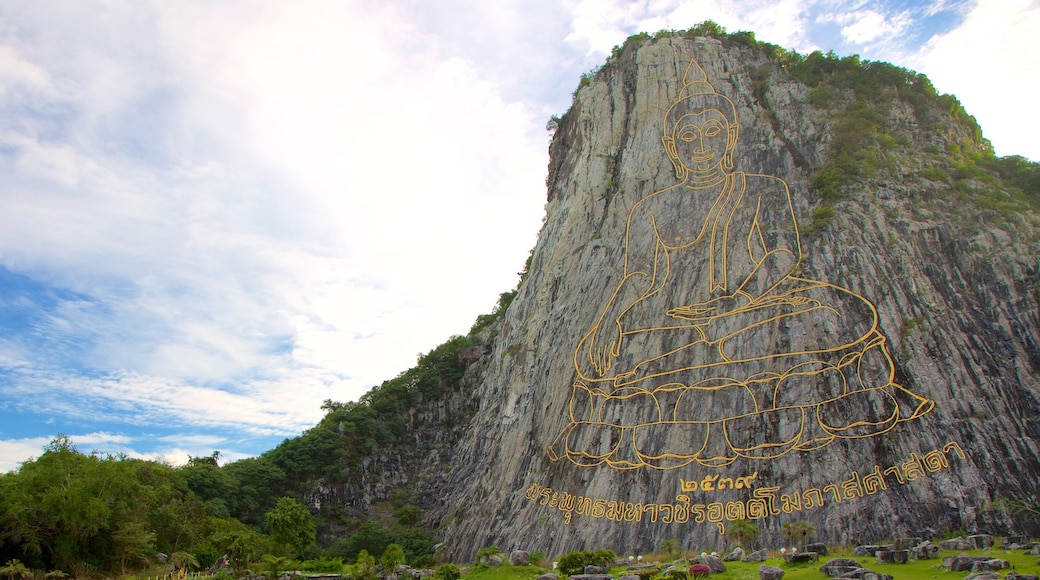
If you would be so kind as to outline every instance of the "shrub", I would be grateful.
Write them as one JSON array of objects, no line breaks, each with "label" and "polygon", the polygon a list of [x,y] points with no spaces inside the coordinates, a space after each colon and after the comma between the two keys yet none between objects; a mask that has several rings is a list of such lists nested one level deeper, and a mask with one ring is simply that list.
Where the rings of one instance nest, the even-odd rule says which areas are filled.
[{"label": "shrub", "polygon": [[711,574],[711,570],[708,566],[701,564],[695,564],[690,567],[689,572],[689,576],[694,579],[701,578],[707,578]]},{"label": "shrub", "polygon": [[569,552],[561,556],[558,560],[558,568],[561,573],[566,575],[583,574],[585,566],[589,565],[602,566],[609,566],[612,561],[616,558],[616,554],[610,550],[598,550],[596,551],[579,551]]},{"label": "shrub", "polygon": [[448,564],[443,564],[436,569],[435,576],[436,580],[459,580],[461,573],[459,567],[454,564],[446,563]]}]

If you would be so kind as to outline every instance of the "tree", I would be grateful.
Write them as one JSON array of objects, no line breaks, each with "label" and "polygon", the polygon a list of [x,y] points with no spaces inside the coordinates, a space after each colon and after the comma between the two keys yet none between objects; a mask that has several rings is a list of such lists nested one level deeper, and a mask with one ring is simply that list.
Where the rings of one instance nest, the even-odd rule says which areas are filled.
[{"label": "tree", "polygon": [[313,543],[316,536],[316,529],[311,512],[292,497],[281,497],[273,509],[266,514],[266,522],[271,538],[275,543],[286,547],[294,555],[302,555]]},{"label": "tree", "polygon": [[670,561],[677,560],[682,554],[681,546],[678,540],[674,538],[662,540],[659,546],[659,550],[663,553],[666,554]]},{"label": "tree", "polygon": [[186,569],[184,570],[198,569],[200,565],[197,559],[193,554],[187,552],[179,551],[169,555],[168,561],[174,569]]},{"label": "tree", "polygon": [[742,548],[749,549],[751,545],[759,536],[760,530],[756,524],[750,520],[746,519],[741,519],[733,522],[730,526],[730,534],[738,543]]},{"label": "tree", "polygon": [[381,564],[385,573],[389,574],[394,572],[396,568],[405,562],[405,555],[403,549],[399,544],[392,543],[388,545],[381,558]]},{"label": "tree", "polygon": [[143,522],[135,521],[119,522],[113,536],[111,549],[114,556],[118,557],[121,575],[127,575],[127,565],[133,562],[142,562],[147,560],[150,555],[155,553],[154,545],[155,541],[155,535],[147,530]]},{"label": "tree", "polygon": [[281,556],[275,556],[270,554],[266,554],[262,557],[265,564],[268,578],[275,579],[279,578],[281,571],[288,560],[288,558]]},{"label": "tree", "polygon": [[784,535],[791,541],[797,541],[804,546],[806,537],[810,534],[817,532],[815,528],[811,523],[802,520],[791,522],[785,522],[782,527]]},{"label": "tree", "polygon": [[376,580],[377,576],[375,558],[370,555],[368,551],[363,549],[358,555],[355,563],[352,568],[351,574],[354,580]]}]

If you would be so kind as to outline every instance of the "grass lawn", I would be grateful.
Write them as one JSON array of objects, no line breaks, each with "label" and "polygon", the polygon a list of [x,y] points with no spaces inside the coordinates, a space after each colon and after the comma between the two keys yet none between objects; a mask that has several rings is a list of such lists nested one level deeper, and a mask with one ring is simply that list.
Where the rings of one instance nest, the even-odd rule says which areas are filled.
[{"label": "grass lawn", "polygon": [[[1040,575],[1040,567],[1037,563],[1037,556],[1026,555],[1023,550],[1011,551],[995,548],[986,550],[959,552],[948,551],[940,552],[940,557],[932,560],[912,560],[907,564],[877,564],[872,556],[854,557],[864,567],[883,574],[889,574],[896,580],[960,580],[968,576],[970,572],[950,572],[942,567],[942,557],[963,554],[974,556],[984,556],[1007,560],[1019,574]],[[784,580],[823,580],[827,578],[818,568],[830,559],[852,557],[850,552],[838,552],[821,558],[820,562],[812,564],[788,565],[781,557],[772,558],[763,563],[725,562],[727,572],[713,575],[708,580],[758,580],[758,567],[763,564],[779,567],[785,571]],[[530,580],[550,571],[536,566],[513,566],[507,564],[495,568],[475,567],[462,575],[462,580]],[[625,573],[625,567],[612,568],[612,574],[616,577]],[[999,572],[1006,576],[1010,568]]]}]

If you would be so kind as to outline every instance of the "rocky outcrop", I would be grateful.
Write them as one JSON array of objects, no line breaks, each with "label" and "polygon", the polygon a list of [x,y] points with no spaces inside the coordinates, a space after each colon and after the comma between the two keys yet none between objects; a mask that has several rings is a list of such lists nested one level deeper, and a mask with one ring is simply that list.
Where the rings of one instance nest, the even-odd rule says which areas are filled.
[{"label": "rocky outcrop", "polygon": [[[551,144],[546,215],[525,279],[503,318],[475,337],[485,350],[467,372],[455,441],[436,458],[389,461],[368,480],[328,492],[327,501],[352,502],[389,480],[419,490],[427,525],[440,529],[448,557],[460,561],[491,544],[552,554],[600,547],[633,554],[653,550],[665,539],[680,538],[684,548],[721,547],[741,519],[758,526],[764,545],[780,545],[784,523],[809,521],[816,540],[849,545],[898,537],[932,539],[941,528],[1006,533],[1011,520],[985,507],[996,495],[1035,501],[1035,482],[1040,475],[1040,311],[1038,307],[1040,216],[989,176],[965,165],[984,146],[975,127],[910,74],[873,97],[853,84],[827,84],[837,65],[810,74],[785,61],[781,50],[724,39],[675,35],[629,42],[575,93],[573,107],[561,118]],[[856,64],[870,82],[882,83],[875,70]]]}]

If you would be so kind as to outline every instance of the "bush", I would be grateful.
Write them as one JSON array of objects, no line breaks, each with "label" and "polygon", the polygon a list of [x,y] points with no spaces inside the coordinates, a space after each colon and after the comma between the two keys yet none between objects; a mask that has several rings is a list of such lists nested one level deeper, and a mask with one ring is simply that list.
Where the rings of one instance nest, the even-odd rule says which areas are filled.
[{"label": "bush", "polygon": [[461,573],[459,567],[454,564],[446,563],[448,564],[443,564],[436,569],[435,576],[436,580],[459,580]]},{"label": "bush", "polygon": [[690,578],[706,578],[711,575],[711,570],[708,566],[701,564],[696,564],[691,566],[689,570],[689,574]]},{"label": "bush", "polygon": [[613,551],[607,550],[599,550],[595,551],[576,551],[567,553],[561,556],[558,560],[558,568],[561,573],[567,575],[582,574],[586,565],[605,566],[609,566],[616,559],[616,555]]}]

